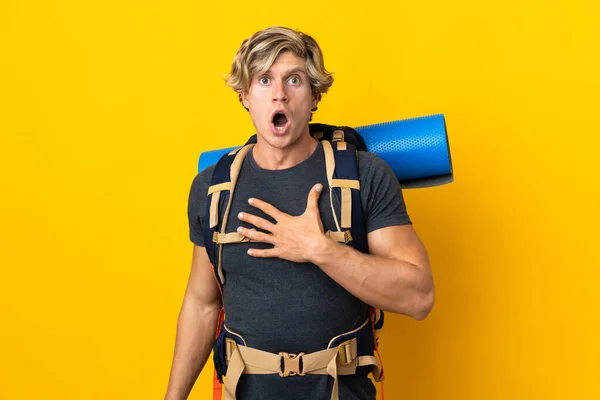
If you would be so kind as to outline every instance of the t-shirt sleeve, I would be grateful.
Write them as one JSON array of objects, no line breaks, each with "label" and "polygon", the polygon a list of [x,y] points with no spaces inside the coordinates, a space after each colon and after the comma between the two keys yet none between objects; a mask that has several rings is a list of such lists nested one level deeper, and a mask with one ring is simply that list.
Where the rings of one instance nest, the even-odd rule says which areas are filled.
[{"label": "t-shirt sleeve", "polygon": [[401,187],[395,174],[389,165],[378,156],[372,153],[359,152],[359,172],[361,175],[361,198],[365,212],[367,233],[389,226],[412,224],[407,212]]},{"label": "t-shirt sleeve", "polygon": [[205,247],[203,231],[206,201],[208,189],[214,168],[214,166],[210,166],[201,172],[197,174],[192,183],[189,194],[188,203],[189,238],[196,245]]}]

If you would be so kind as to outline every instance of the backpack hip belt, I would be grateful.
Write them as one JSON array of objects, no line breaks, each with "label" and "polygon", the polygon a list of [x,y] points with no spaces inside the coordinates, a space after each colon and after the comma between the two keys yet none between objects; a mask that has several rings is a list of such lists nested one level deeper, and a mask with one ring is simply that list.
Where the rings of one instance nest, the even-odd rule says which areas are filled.
[{"label": "backpack hip belt", "polygon": [[378,383],[383,378],[381,365],[378,359],[372,355],[360,355],[361,351],[359,343],[361,332],[371,329],[370,317],[361,326],[354,330],[335,337],[331,340],[327,349],[307,354],[303,353],[294,354],[285,352],[273,353],[264,351],[246,346],[245,341],[242,337],[223,326],[224,339],[222,343],[227,365],[227,375],[225,381],[225,400],[234,400],[237,384],[242,374],[278,374],[283,378],[291,376],[302,376],[310,374],[330,375],[334,380],[331,400],[338,400],[338,375],[355,375],[359,367],[368,367],[374,378]]}]

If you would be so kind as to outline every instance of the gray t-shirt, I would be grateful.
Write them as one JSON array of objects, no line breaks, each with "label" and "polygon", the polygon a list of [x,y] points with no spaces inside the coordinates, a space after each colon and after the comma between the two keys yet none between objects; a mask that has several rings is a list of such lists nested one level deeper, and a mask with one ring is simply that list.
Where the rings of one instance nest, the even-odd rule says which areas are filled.
[{"label": "gray t-shirt", "polygon": [[[250,248],[269,248],[273,245],[253,242],[224,245],[222,258],[225,281],[223,289],[223,300],[228,328],[244,337],[248,346],[271,352],[308,353],[325,349],[331,338],[356,328],[367,318],[368,306],[343,288],[312,263],[296,263],[277,258],[253,258],[245,252]],[[250,213],[275,222],[272,218],[247,203],[248,198],[253,197],[266,201],[285,213],[296,216],[305,212],[309,190],[318,182],[324,187],[319,199],[320,214],[325,230],[336,230],[330,203],[323,148],[320,141],[315,151],[305,160],[293,167],[281,170],[266,170],[258,166],[250,151],[244,161],[235,190],[226,232],[234,232],[239,225],[256,228],[237,219],[238,212]],[[358,161],[362,204],[368,233],[387,226],[410,224],[400,187],[392,170],[381,158],[370,152],[359,152]],[[238,383],[237,398],[243,400],[329,399],[333,380],[325,375],[311,375],[283,378],[275,375],[243,375]],[[191,242],[204,247],[203,226],[207,193],[214,166],[210,166],[196,176],[191,186],[188,207]],[[375,389],[369,378],[354,376],[342,376],[339,382],[339,400],[375,400]]]}]

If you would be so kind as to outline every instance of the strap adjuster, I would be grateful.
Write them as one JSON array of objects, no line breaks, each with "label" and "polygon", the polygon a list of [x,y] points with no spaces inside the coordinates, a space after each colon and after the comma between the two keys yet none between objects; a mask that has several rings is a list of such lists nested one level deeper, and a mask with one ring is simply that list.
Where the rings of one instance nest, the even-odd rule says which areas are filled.
[{"label": "strap adjuster", "polygon": [[336,142],[337,141],[344,141],[344,134],[343,130],[335,130],[333,133],[332,137],[332,141]]},{"label": "strap adjuster", "polygon": [[237,346],[237,344],[233,339],[227,338],[226,337],[225,342],[226,362],[228,363],[230,360]]},{"label": "strap adjuster", "polygon": [[342,365],[348,365],[352,363],[356,359],[352,356],[352,352],[351,341],[346,341],[339,346],[339,350],[337,354],[337,358],[338,362]]},{"label": "strap adjuster", "polygon": [[280,377],[296,376],[296,375],[305,377],[306,373],[301,371],[303,368],[303,364],[300,368],[300,362],[304,353],[295,354],[283,352],[278,353],[281,357],[281,372],[278,373]]},{"label": "strap adjuster", "polygon": [[351,231],[350,230],[346,230],[345,232],[344,230],[344,243],[346,244],[351,241],[352,241],[353,237],[352,239]]}]

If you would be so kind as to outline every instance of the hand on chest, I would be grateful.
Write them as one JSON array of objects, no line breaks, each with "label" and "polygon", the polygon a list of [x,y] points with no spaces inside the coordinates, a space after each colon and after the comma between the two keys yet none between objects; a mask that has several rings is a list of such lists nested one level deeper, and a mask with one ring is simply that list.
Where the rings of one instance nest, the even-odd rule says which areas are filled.
[{"label": "hand on chest", "polygon": [[[319,183],[323,185],[323,190],[318,200],[320,216],[325,230],[335,229],[335,224],[332,213],[329,190],[325,173],[316,173],[311,176],[303,176],[293,177],[289,176],[261,178],[249,173],[245,174],[243,170],[234,193],[228,224],[228,230],[234,230],[239,226],[260,229],[238,219],[237,215],[241,212],[257,216],[275,224],[277,221],[266,213],[248,203],[248,198],[255,198],[268,203],[280,211],[293,216],[300,216],[306,211],[309,193],[315,184]],[[334,205],[336,200],[334,197]]]}]

